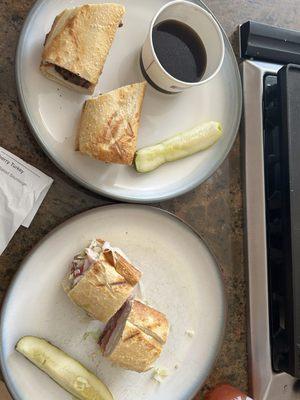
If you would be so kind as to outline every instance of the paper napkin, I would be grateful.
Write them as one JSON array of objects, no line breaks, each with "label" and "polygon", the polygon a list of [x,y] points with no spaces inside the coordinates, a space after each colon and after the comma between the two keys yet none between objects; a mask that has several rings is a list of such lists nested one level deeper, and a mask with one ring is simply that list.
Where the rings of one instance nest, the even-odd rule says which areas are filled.
[{"label": "paper napkin", "polygon": [[30,224],[54,180],[34,167],[30,165],[6,150],[0,146],[0,255],[2,253],[18,228],[22,225],[28,228]]}]

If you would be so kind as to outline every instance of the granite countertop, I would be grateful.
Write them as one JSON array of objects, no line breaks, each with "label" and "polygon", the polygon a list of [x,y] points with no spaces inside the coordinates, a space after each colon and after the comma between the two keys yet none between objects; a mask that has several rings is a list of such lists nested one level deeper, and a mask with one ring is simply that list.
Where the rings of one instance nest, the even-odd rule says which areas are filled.
[{"label": "granite countertop", "polygon": [[[242,201],[240,140],[239,135],[227,159],[211,178],[199,187],[186,195],[154,205],[174,213],[188,222],[203,236],[219,260],[224,275],[229,306],[227,330],[222,350],[212,373],[202,391],[195,399],[201,399],[205,391],[221,382],[227,382],[248,391],[246,335],[246,293],[243,242],[243,208]],[[82,188],[67,177],[50,161],[37,144],[29,130],[21,113],[17,97],[14,73],[14,56],[20,31],[24,20],[34,0],[2,0],[0,4],[0,69],[1,73],[0,88],[0,145],[22,158],[54,178],[54,182],[29,230],[21,227],[0,259],[0,299],[2,299],[9,284],[24,257],[36,243],[55,227],[70,217],[87,209],[113,202],[108,199],[102,198]],[[236,27],[247,20],[251,19],[271,24],[300,29],[300,7],[299,0],[218,0],[205,0],[207,4],[215,14],[223,26],[237,53],[237,42]]]}]

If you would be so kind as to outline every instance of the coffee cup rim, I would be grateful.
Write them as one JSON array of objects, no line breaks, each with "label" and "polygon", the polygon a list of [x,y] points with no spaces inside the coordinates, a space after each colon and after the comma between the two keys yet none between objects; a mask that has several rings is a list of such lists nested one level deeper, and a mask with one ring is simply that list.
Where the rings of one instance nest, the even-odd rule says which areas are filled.
[{"label": "coffee cup rim", "polygon": [[[164,73],[170,78],[179,84],[183,84],[189,87],[197,86],[201,84],[205,83],[215,77],[220,70],[222,66],[224,60],[225,52],[225,47],[224,43],[223,34],[219,25],[211,13],[206,10],[199,5],[187,0],[175,0],[170,2],[169,2],[159,9],[153,18],[150,25],[149,32],[150,41],[151,49],[153,53],[155,60]],[[187,6],[200,9],[202,13],[208,17],[215,27],[220,40],[222,50],[220,51],[222,52],[218,66],[212,74],[205,79],[194,82],[189,82],[181,80],[176,78],[167,71],[162,65],[158,57],[154,48],[153,41],[153,31],[154,25],[160,14],[167,8],[175,4],[180,4],[178,3],[184,4]]]}]

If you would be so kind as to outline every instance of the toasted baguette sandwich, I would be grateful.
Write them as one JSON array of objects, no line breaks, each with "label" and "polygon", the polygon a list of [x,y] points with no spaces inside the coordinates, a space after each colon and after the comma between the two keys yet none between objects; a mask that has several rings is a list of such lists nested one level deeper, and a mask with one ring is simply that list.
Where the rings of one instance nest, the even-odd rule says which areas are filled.
[{"label": "toasted baguette sandwich", "polygon": [[118,312],[117,314],[113,316],[107,325],[99,341],[100,347],[103,355],[116,364],[123,368],[139,372],[143,372],[149,370],[160,355],[169,333],[169,324],[165,315],[141,302],[137,300],[129,299]]},{"label": "toasted baguette sandwich", "polygon": [[77,149],[82,153],[99,160],[110,163],[117,163],[131,165],[133,161],[136,148],[137,138],[143,100],[147,83],[143,82],[125,86],[104,94],[96,98],[87,100],[84,105],[79,126],[77,141]]},{"label": "toasted baguette sandwich", "polygon": [[122,306],[131,295],[134,289],[141,277],[141,272],[131,264],[125,255],[120,249],[113,247],[107,242],[98,239],[92,241],[90,246],[74,257],[69,271],[63,282],[63,288],[74,303],[85,310],[92,317],[103,322],[107,322]]},{"label": "toasted baguette sandwich", "polygon": [[115,36],[117,29],[121,23],[125,10],[123,5],[111,3],[104,3],[102,4],[88,4],[72,9],[67,9],[57,16],[52,26],[51,31],[47,34],[42,55],[42,60],[40,68],[42,73],[48,78],[83,93],[92,94],[101,74],[108,54]]}]

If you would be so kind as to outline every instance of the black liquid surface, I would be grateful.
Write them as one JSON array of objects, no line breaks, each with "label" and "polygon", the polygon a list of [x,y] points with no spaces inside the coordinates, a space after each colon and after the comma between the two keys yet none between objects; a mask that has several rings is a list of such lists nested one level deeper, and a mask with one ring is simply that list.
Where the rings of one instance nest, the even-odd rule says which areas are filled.
[{"label": "black liquid surface", "polygon": [[204,74],[207,63],[207,57],[205,48],[198,34],[189,26],[181,22],[174,20],[168,20],[158,23],[154,28],[152,38],[155,52],[161,64],[168,73],[179,80],[187,82],[196,82],[200,80]]}]

